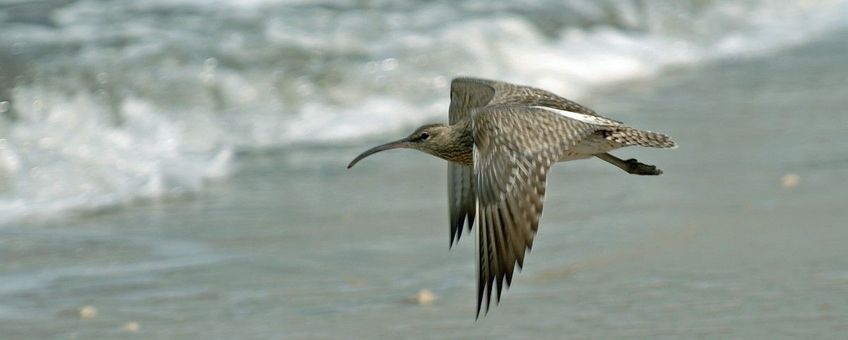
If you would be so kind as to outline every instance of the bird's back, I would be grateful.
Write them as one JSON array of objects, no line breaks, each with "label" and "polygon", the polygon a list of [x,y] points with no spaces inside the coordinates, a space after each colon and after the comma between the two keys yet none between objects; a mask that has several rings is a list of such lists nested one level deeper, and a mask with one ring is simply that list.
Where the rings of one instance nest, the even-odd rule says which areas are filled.
[{"label": "bird's back", "polygon": [[467,102],[472,106],[478,108],[489,106],[539,106],[579,113],[592,116],[603,117],[593,110],[578,103],[545,90],[529,86],[513,84],[499,81],[476,78],[461,77],[453,80],[452,85],[452,91],[467,95],[471,93],[474,100]]}]

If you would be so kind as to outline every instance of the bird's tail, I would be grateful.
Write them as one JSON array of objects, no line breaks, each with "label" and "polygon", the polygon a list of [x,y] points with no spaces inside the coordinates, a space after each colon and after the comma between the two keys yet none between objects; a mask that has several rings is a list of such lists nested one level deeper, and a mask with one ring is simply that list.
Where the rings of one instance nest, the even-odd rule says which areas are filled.
[{"label": "bird's tail", "polygon": [[670,137],[663,134],[626,127],[620,127],[607,133],[605,137],[607,139],[622,144],[626,146],[635,145],[647,147],[662,148],[673,148],[677,147],[676,143],[672,141]]}]

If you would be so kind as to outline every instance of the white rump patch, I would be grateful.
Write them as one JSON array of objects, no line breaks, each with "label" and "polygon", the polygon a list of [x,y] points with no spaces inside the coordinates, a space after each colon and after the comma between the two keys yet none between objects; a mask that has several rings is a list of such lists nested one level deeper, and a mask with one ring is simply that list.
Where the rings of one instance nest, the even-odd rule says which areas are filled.
[{"label": "white rump patch", "polygon": [[557,109],[549,107],[541,106],[529,106],[532,108],[540,109],[555,113],[566,117],[572,119],[580,121],[586,123],[595,125],[612,126],[617,126],[622,124],[602,117],[590,115],[564,110]]}]

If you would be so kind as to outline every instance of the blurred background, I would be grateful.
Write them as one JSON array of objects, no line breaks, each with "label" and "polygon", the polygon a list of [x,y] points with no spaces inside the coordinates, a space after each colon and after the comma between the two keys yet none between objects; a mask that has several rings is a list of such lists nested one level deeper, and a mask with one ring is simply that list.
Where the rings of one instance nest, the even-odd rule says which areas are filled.
[{"label": "blurred background", "polygon": [[[711,0],[342,1],[253,0],[49,1],[0,0],[0,338],[187,338],[294,339],[498,337],[513,338],[660,337],[840,337],[848,333],[848,214],[845,210],[848,168],[848,0]],[[348,171],[344,166],[364,148],[408,134],[417,124],[446,121],[450,79],[462,75],[505,80],[548,89],[631,125],[672,135],[681,147],[675,150],[620,149],[616,155],[658,165],[666,173],[658,177],[631,176],[596,159],[559,164],[549,177],[546,209],[534,247],[499,307],[474,322],[476,289],[473,235],[449,251],[444,161],[408,150],[381,154]]]}]

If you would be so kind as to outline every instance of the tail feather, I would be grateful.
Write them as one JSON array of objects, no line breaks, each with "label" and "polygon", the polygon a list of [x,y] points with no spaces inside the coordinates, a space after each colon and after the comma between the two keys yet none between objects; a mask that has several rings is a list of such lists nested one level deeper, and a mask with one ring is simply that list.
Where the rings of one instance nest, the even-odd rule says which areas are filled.
[{"label": "tail feather", "polygon": [[611,131],[604,137],[607,139],[622,144],[626,146],[633,145],[658,148],[675,148],[677,145],[670,137],[663,134],[626,127],[622,127]]}]

